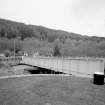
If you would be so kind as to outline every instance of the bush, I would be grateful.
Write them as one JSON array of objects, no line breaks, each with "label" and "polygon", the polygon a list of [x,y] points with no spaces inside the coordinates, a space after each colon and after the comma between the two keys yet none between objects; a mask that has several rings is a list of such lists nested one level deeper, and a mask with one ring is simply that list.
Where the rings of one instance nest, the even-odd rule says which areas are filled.
[{"label": "bush", "polygon": [[11,52],[8,50],[5,51],[5,56],[8,57],[12,56],[11,55]]}]

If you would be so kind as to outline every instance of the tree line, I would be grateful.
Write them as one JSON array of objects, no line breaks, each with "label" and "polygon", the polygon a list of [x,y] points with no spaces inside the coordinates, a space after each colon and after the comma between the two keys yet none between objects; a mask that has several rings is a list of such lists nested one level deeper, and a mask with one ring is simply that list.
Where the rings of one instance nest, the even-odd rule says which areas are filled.
[{"label": "tree line", "polygon": [[54,56],[93,56],[98,57],[105,56],[105,38],[103,37],[98,37],[94,36],[90,37],[85,35],[75,34],[77,33],[68,32],[60,30],[49,29],[45,27],[41,26],[29,25],[25,25],[24,23],[20,23],[2,19],[0,19],[0,52],[6,51],[5,52],[11,51],[9,52],[13,53],[14,49],[14,40],[16,41],[15,45],[16,53],[25,52],[23,51],[30,52],[39,52],[40,55],[46,56],[50,56],[51,54]]}]

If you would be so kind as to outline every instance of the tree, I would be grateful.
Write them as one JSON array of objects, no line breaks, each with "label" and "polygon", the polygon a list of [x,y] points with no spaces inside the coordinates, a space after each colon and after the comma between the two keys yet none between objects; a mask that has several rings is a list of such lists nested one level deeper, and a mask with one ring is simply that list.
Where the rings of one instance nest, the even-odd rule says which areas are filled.
[{"label": "tree", "polygon": [[58,45],[56,44],[54,48],[53,55],[54,56],[61,56],[60,49]]},{"label": "tree", "polygon": [[26,39],[25,38],[34,36],[34,31],[30,28],[23,26],[25,27],[21,27],[19,28],[19,32],[21,39],[22,40]]},{"label": "tree", "polygon": [[5,30],[3,29],[1,29],[0,33],[0,37],[5,37]]}]

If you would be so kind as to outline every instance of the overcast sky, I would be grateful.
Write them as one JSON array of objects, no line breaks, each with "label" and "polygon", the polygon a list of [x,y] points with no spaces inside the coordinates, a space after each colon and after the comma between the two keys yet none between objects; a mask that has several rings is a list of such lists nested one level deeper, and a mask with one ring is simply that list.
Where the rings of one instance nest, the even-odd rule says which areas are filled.
[{"label": "overcast sky", "polygon": [[25,24],[42,25],[51,28],[65,30],[70,32],[74,32],[79,33],[85,35],[90,35],[105,36],[105,0],[0,0],[0,18],[3,18],[12,20],[27,23]]}]

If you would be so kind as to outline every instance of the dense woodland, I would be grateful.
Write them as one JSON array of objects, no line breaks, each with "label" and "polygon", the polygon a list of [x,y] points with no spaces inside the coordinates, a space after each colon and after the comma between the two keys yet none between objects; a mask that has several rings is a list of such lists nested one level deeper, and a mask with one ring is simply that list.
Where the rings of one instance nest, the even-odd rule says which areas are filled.
[{"label": "dense woodland", "polygon": [[105,55],[105,38],[103,37],[98,37],[94,36],[90,37],[86,35],[82,35],[70,32],[68,32],[60,30],[49,29],[45,27],[41,26],[29,25],[22,23],[10,21],[8,20],[0,19],[0,53],[8,53],[9,55],[13,55],[14,51],[14,40],[15,42],[15,52],[18,56],[18,54],[22,54],[23,52],[27,52],[31,55],[33,53],[38,52],[40,56],[41,55],[46,56],[52,56],[50,55],[57,56],[87,56],[92,57],[90,56],[97,57],[104,57]]}]

